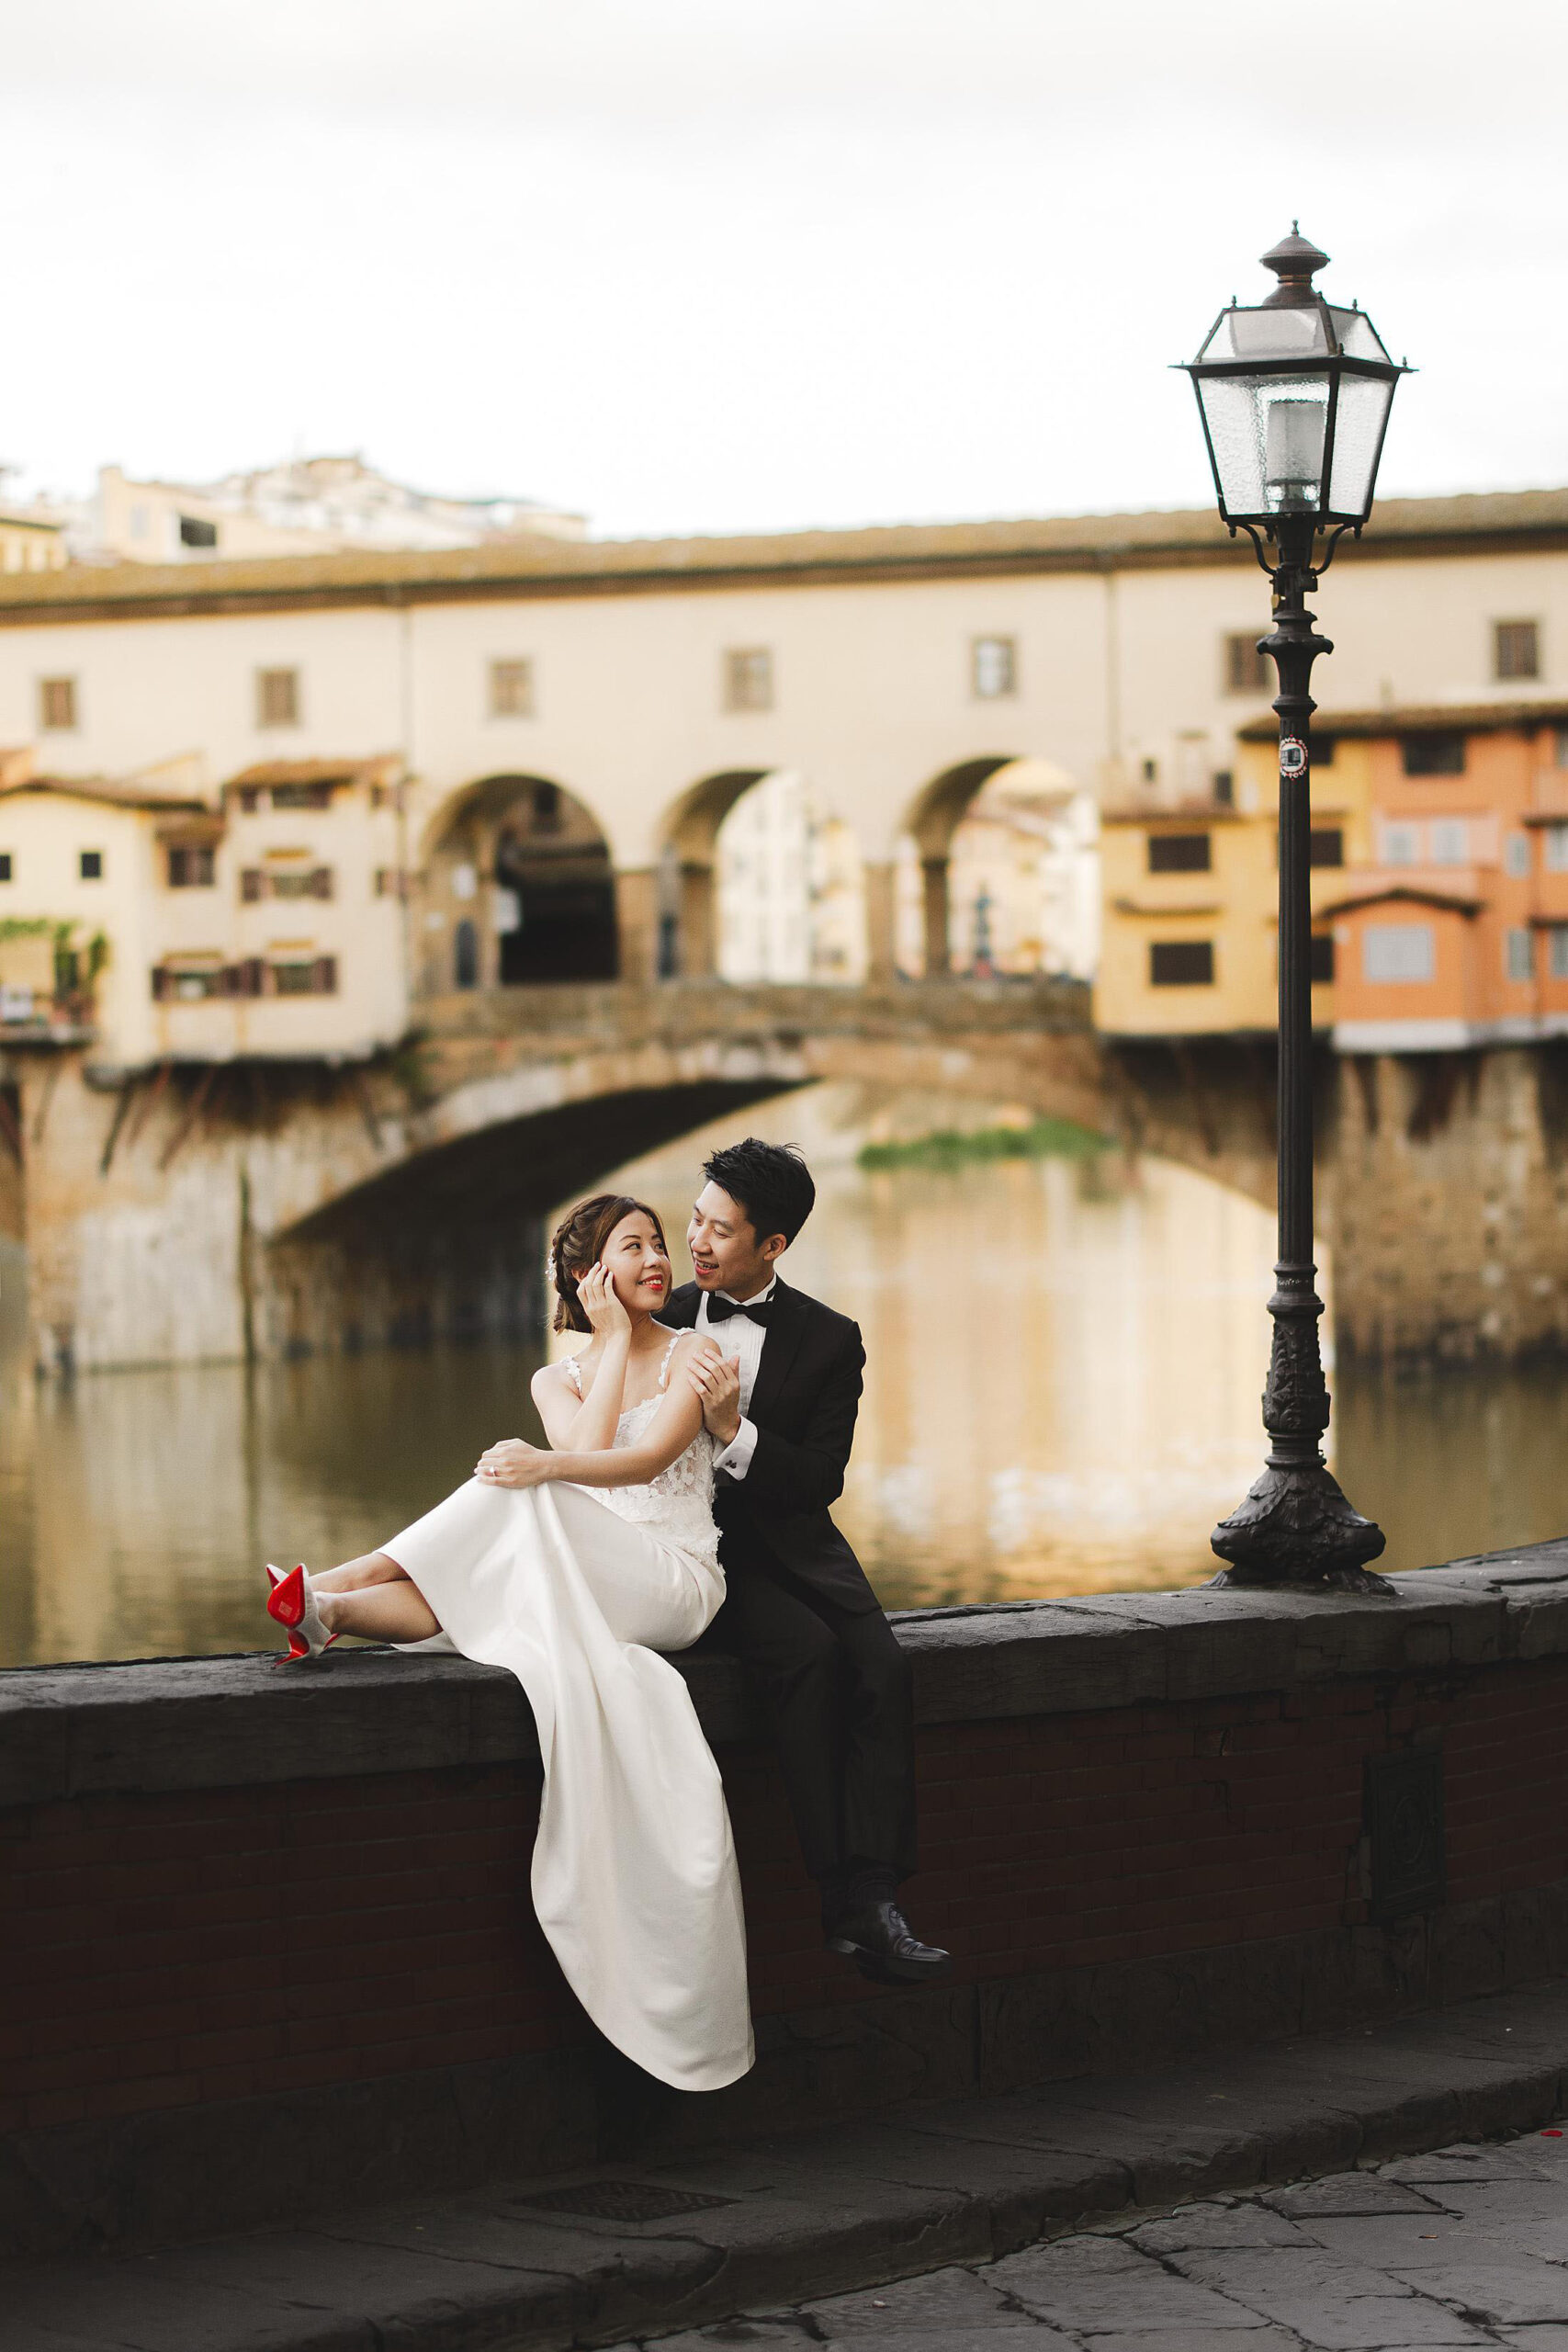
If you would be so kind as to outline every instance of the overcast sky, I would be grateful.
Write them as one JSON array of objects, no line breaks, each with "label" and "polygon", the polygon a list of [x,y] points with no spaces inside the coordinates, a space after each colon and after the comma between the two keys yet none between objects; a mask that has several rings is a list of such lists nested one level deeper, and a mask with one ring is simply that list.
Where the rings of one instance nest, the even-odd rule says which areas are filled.
[{"label": "overcast sky", "polygon": [[1417,492],[1568,481],[1568,302],[1563,296],[1568,13],[1558,0],[6,0],[0,18],[0,175],[5,212],[0,451],[33,484],[85,489],[98,462],[196,481],[291,452],[352,449],[428,488],[521,493],[577,505],[613,535],[1187,504],[1211,495],[1190,388],[1165,365],[1190,355],[1224,300],[1264,290],[1256,259],[1295,215],[1334,258],[1327,288],[1363,301],[1393,346],[1422,368],[1397,394],[1382,488]]}]

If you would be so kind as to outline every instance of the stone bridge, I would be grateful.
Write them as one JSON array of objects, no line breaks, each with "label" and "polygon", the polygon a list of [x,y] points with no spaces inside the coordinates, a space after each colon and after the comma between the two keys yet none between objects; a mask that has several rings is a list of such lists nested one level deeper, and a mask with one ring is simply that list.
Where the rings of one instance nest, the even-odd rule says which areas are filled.
[{"label": "stone bridge", "polygon": [[[265,1356],[537,1325],[542,1216],[629,1157],[761,1100],[823,1079],[938,1091],[1078,1122],[1123,1152],[1161,1154],[1273,1204],[1273,1054],[1271,1038],[1106,1039],[1089,1025],[1088,990],[1076,982],[945,979],[863,988],[688,982],[510,988],[431,1001],[418,1035],[381,1061],[336,1069],[251,1061],[157,1069],[125,1079],[95,1073],[89,1040],[11,1048],[0,1074],[0,1217],[28,1247],[31,1323],[42,1370]],[[1333,1253],[1339,1344],[1370,1354],[1519,1354],[1568,1345],[1568,1047],[1340,1062],[1325,1047],[1319,1069],[1320,1230]]]}]

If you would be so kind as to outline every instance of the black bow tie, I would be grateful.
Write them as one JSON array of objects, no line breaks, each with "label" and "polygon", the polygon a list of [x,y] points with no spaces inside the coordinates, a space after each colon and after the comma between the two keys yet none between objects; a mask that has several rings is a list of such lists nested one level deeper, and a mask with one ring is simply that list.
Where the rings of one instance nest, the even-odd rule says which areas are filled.
[{"label": "black bow tie", "polygon": [[710,1324],[725,1320],[735,1315],[743,1315],[765,1329],[771,1318],[773,1302],[771,1298],[765,1301],[739,1302],[719,1294],[709,1294],[707,1299],[707,1319]]}]

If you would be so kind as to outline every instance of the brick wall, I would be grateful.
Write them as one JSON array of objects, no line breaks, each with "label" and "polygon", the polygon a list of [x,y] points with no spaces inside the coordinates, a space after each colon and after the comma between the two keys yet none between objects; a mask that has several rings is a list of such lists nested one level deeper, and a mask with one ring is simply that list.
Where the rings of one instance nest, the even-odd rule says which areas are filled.
[{"label": "brick wall", "polygon": [[[1247,1947],[1351,1952],[1327,1983],[1303,1963],[1303,2006],[1272,2030],[1335,2021],[1353,1997],[1370,2010],[1447,1991],[1483,1990],[1531,1963],[1504,1951],[1506,1899],[1568,1882],[1568,1656],[1430,1672],[1326,1679],[1290,1691],[926,1724],[919,1734],[922,1870],[908,1896],[919,1927],[953,1948],[959,1985],[1050,1980]],[[0,2132],[27,2133],[581,2048],[590,2034],[534,1919],[527,1886],[538,1768],[526,1759],[219,1787],[92,1794],[0,1811],[6,1920],[0,2036]],[[872,2016],[889,1999],[826,1953],[771,1755],[764,1747],[720,1746],[746,1886],[759,2028],[855,2009]],[[1445,1757],[1448,1864],[1449,1973],[1410,1981],[1412,1928],[1379,1939],[1369,1927],[1362,1787],[1367,1756],[1438,1739]],[[1056,2041],[1044,2013],[1032,2042],[1034,2078],[1072,2071],[1076,2046]],[[1452,1952],[1475,1938],[1461,1984]]]}]

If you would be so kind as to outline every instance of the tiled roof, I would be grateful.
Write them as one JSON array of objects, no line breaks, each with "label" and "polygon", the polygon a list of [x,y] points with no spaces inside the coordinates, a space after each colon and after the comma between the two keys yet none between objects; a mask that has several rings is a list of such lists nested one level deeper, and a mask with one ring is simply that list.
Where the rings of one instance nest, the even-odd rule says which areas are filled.
[{"label": "tiled roof", "polygon": [[[172,565],[73,566],[57,572],[0,575],[0,622],[127,612],[222,610],[269,604],[393,603],[491,596],[632,593],[688,585],[814,582],[838,578],[1103,570],[1253,560],[1246,540],[1231,541],[1213,507],[1203,509],[892,526],[762,535],[620,541],[572,541],[542,535],[485,546],[436,551],[343,552]],[[1342,548],[1339,560],[1511,541],[1568,541],[1568,489],[1388,500],[1377,508],[1365,547]]]},{"label": "tiled roof", "polygon": [[[1313,718],[1314,734],[1341,739],[1386,737],[1435,732],[1477,733],[1568,724],[1568,701],[1559,696],[1447,705],[1420,705],[1348,712],[1318,711]],[[1236,731],[1239,740],[1256,742],[1274,741],[1279,729],[1276,718],[1256,718]]]},{"label": "tiled roof", "polygon": [[0,799],[37,792],[130,808],[158,811],[208,811],[209,804],[200,795],[186,792],[173,793],[157,790],[138,780],[103,777],[70,778],[33,775],[14,782],[0,781]]},{"label": "tiled roof", "polygon": [[228,786],[266,786],[281,785],[352,783],[368,775],[379,779],[386,771],[401,766],[399,754],[388,753],[355,759],[275,761],[253,764],[228,780]]},{"label": "tiled roof", "polygon": [[1479,896],[1418,883],[1399,883],[1371,876],[1361,888],[1353,887],[1334,901],[1314,908],[1314,921],[1353,911],[1364,907],[1393,901],[1423,905],[1472,916],[1481,910],[1483,901]]}]

